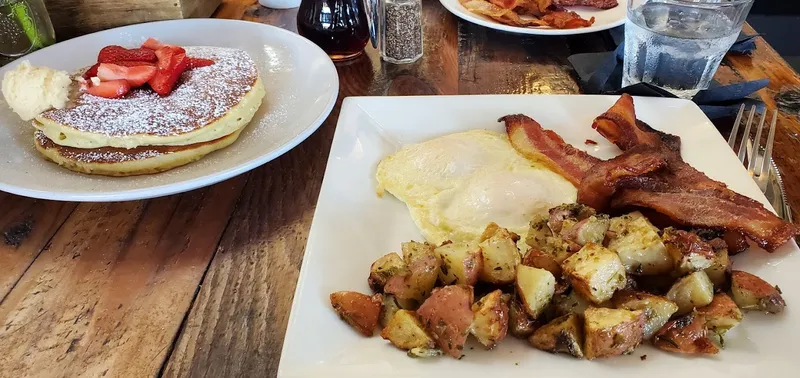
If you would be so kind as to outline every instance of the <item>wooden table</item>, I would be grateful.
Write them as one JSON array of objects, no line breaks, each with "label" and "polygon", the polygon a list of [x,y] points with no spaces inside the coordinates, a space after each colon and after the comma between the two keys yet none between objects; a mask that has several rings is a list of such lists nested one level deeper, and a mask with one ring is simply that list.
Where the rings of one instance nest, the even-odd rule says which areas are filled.
[{"label": "wooden table", "polygon": [[[0,377],[109,377],[186,376],[201,377],[275,376],[292,298],[342,99],[347,96],[374,95],[524,93],[577,93],[581,92],[566,58],[573,53],[609,50],[610,39],[606,33],[569,37],[524,37],[500,33],[459,21],[434,0],[424,0],[426,54],[418,63],[401,67],[382,63],[371,48],[363,58],[337,66],[341,83],[338,104],[320,129],[301,145],[265,166],[212,187],[159,199],[119,203],[66,203],[28,199],[0,192],[0,336]],[[770,87],[758,93],[770,109],[775,107],[774,95],[783,88],[800,85],[800,78],[761,37],[753,57],[730,56],[716,77],[722,82],[770,78]],[[796,117],[781,113],[775,145],[775,160],[785,174],[792,208],[800,210],[800,123]],[[251,20],[294,30],[296,10],[276,11],[257,6],[254,0],[227,0],[218,10],[215,17]]]}]

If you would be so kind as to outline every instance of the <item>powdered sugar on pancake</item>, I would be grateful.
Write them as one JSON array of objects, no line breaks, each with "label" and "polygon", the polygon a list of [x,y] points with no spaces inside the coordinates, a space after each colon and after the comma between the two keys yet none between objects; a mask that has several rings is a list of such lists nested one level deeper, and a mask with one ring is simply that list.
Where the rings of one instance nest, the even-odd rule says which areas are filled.
[{"label": "powdered sugar on pancake", "polygon": [[132,91],[123,99],[108,99],[83,93],[78,98],[74,106],[59,110],[49,110],[41,116],[81,131],[119,137],[141,134],[161,136],[176,135],[193,131],[203,127],[223,116],[247,94],[258,77],[256,65],[246,52],[238,49],[196,46],[184,48],[188,57],[206,58],[214,60],[216,64],[184,72],[174,91],[165,97],[161,97],[146,86]]}]

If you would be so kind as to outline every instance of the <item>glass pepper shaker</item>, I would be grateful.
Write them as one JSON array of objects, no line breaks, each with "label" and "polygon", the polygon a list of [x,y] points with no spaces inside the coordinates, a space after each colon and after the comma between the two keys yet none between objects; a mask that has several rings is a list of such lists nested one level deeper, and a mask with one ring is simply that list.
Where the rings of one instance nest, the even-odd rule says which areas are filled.
[{"label": "glass pepper shaker", "polygon": [[419,59],[423,54],[422,5],[420,0],[377,0],[378,7],[376,27],[377,25],[378,45],[382,59],[388,62],[398,64],[412,63]]}]

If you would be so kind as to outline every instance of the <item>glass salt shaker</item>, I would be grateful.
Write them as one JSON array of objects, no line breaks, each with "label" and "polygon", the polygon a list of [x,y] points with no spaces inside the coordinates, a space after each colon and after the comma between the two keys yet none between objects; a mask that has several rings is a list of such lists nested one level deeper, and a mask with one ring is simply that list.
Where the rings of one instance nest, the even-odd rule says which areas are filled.
[{"label": "glass salt shaker", "polygon": [[421,0],[377,0],[378,6],[377,35],[379,40],[378,44],[382,59],[388,62],[398,64],[412,63],[422,57],[423,53],[422,9]]}]

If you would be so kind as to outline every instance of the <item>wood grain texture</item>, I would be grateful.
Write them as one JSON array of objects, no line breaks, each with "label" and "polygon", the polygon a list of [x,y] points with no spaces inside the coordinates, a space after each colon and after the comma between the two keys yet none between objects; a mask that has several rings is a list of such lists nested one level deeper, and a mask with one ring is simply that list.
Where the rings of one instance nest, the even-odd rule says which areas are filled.
[{"label": "wood grain texture", "polygon": [[76,203],[48,201],[24,198],[0,192],[0,222],[0,304],[24,273],[76,207]]},{"label": "wood grain texture", "polygon": [[81,204],[73,213],[52,240],[51,246],[40,255],[0,306],[0,377],[140,377],[157,375],[171,347],[176,334],[241,192],[246,177],[242,176],[221,184],[186,194],[145,201],[102,204]]}]

